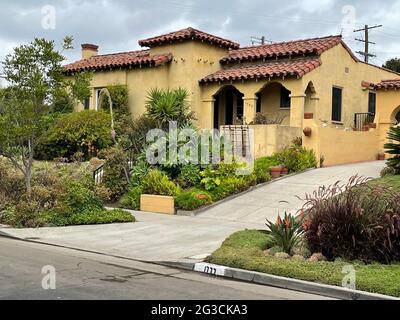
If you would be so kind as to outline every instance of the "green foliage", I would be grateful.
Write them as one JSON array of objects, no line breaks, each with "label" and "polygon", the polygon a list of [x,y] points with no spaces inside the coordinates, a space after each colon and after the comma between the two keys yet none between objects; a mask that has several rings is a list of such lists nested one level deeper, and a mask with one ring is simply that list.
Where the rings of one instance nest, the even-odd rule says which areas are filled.
[{"label": "green foliage", "polygon": [[396,72],[399,73],[400,73],[400,59],[398,58],[393,58],[388,60],[387,60],[383,66],[383,67]]},{"label": "green foliage", "polygon": [[393,156],[392,158],[388,159],[387,164],[388,166],[393,168],[396,170],[400,170],[400,127],[393,127],[389,129],[388,136],[388,140],[392,140],[393,142],[385,144],[385,151]]},{"label": "green foliage", "polygon": [[389,176],[397,175],[395,174],[398,172],[395,168],[388,166],[384,168],[383,168],[380,173],[381,178],[382,177]]},{"label": "green foliage", "polygon": [[178,178],[178,182],[181,187],[186,188],[196,186],[200,183],[200,169],[198,166],[191,164],[182,167],[179,174]]},{"label": "green foliage", "polygon": [[305,205],[307,210],[304,227],[306,231],[306,239],[311,252],[322,252],[328,259],[343,258],[349,260],[360,260],[368,262],[375,261],[386,263],[394,261],[400,261],[400,191],[380,183],[367,183],[368,179],[355,176],[351,178],[347,184],[343,185],[335,184],[328,187],[321,187],[311,195],[307,195]]},{"label": "green foliage", "polygon": [[128,159],[126,154],[124,150],[119,147],[111,147],[101,152],[101,156],[105,159],[104,166],[104,174],[102,178],[102,183],[107,189],[111,191],[110,198],[111,196],[111,200],[115,200],[127,191],[129,180],[129,176]]},{"label": "green foliage", "polygon": [[178,208],[185,210],[193,210],[198,208],[204,205],[211,203],[212,201],[210,194],[209,194],[203,190],[194,188],[193,189],[189,189],[182,192],[176,196],[175,197],[175,206]]},{"label": "green foliage", "polygon": [[296,145],[292,145],[279,152],[275,153],[273,157],[275,158],[278,163],[283,165],[288,168],[289,172],[298,172],[303,171],[309,168],[313,168],[317,166],[317,161],[313,150],[308,150],[301,146]]},{"label": "green foliage", "polygon": [[149,131],[157,127],[156,122],[151,118],[145,115],[142,115],[132,121],[131,125],[127,126],[127,135],[129,142],[132,149],[135,154],[141,154],[145,149],[147,144],[146,141],[146,136]]},{"label": "green foliage", "polygon": [[156,88],[149,91],[147,96],[146,107],[148,116],[157,123],[159,128],[168,128],[168,121],[177,121],[179,127],[189,125],[195,118],[194,113],[190,111],[190,107],[188,101],[188,92],[184,89],[180,88],[171,90],[159,89]]},{"label": "green foliage", "polygon": [[99,151],[106,148],[112,144],[110,132],[110,117],[107,113],[90,110],[62,115],[48,131],[40,138],[39,143],[36,149],[36,158],[43,160],[52,160],[61,157],[71,159],[74,154],[78,152],[83,152],[85,160],[97,155]]},{"label": "green foliage", "polygon": [[145,160],[139,160],[136,164],[131,170],[130,177],[130,186],[135,187],[140,185],[142,180],[147,174],[150,169],[149,165],[148,164]]},{"label": "green foliage", "polygon": [[257,178],[257,183],[262,183],[267,182],[271,180],[271,177],[269,173],[269,168],[275,166],[279,164],[277,160],[273,157],[261,157],[263,158],[256,159],[254,163],[254,172]]},{"label": "green foliage", "polygon": [[151,169],[143,179],[141,184],[142,190],[143,188],[143,193],[148,194],[160,195],[169,196],[174,196],[180,193],[180,188],[172,181],[170,179],[166,174],[158,169]]},{"label": "green foliage", "polygon": [[[129,112],[128,106],[129,96],[129,91],[127,85],[112,85],[106,87],[110,94],[112,102],[113,107],[113,111],[118,119],[120,114],[128,114]],[[102,101],[100,108],[106,112],[110,112],[109,99],[105,96]]]},{"label": "green foliage", "polygon": [[[14,202],[9,202],[5,209],[0,209],[0,223],[4,223],[9,224],[15,227],[24,227],[59,226],[75,224],[84,224],[118,222],[133,221],[132,216],[126,213],[115,211],[108,211],[104,209],[102,202],[96,193],[90,170],[87,166],[83,166],[82,169],[78,169],[75,165],[63,165],[60,167],[45,165],[36,169],[33,174],[32,183],[33,184],[29,192],[22,190]],[[0,187],[0,195],[3,191],[2,184]]]},{"label": "green foliage", "polygon": [[290,255],[292,254],[295,247],[299,244],[302,239],[304,232],[301,220],[296,218],[292,215],[285,212],[283,219],[278,215],[277,221],[274,223],[268,220],[267,221],[266,225],[268,229],[267,233],[270,237],[271,241],[270,246],[279,246],[286,253]]},{"label": "green foliage", "polygon": [[[242,269],[260,272],[307,281],[339,286],[342,286],[343,275],[342,271],[344,266],[349,264],[349,262],[330,262],[324,261],[318,262],[300,261],[292,259],[279,259],[272,256],[266,256],[262,253],[269,244],[269,237],[265,231],[249,230],[243,230],[235,233],[228,237],[220,248],[213,253],[208,262],[232,267]],[[400,264],[383,265],[379,264],[374,264],[366,265],[363,263],[352,262],[357,276],[357,289],[360,290],[390,295],[400,297]]]},{"label": "green foliage", "polygon": [[125,208],[129,209],[138,210],[140,209],[140,197],[143,192],[144,194],[142,187],[140,186],[132,186],[125,195],[123,195],[119,202],[122,207]]}]

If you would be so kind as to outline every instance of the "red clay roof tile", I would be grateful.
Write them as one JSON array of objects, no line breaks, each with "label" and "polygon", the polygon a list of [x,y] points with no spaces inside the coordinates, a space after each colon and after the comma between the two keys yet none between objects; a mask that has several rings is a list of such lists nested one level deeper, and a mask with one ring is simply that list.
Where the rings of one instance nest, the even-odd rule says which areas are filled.
[{"label": "red clay roof tile", "polygon": [[200,80],[200,83],[204,83],[220,81],[230,81],[251,79],[268,78],[287,76],[294,76],[299,78],[310,72],[321,65],[321,61],[318,59],[301,59],[297,60],[265,63],[256,65],[240,66],[236,66],[220,70]]},{"label": "red clay roof tile", "polygon": [[313,55],[318,55],[342,42],[341,36],[328,36],[328,37],[291,41],[271,44],[241,48],[237,50],[231,50],[228,57],[221,59],[221,63],[226,63],[250,60],[257,60],[278,57],[283,57],[315,54]]},{"label": "red clay roof tile", "polygon": [[67,73],[89,70],[96,70],[113,69],[122,67],[126,67],[149,66],[158,66],[164,63],[170,62],[172,59],[172,54],[155,55],[151,56],[149,50],[142,50],[138,51],[125,52],[105,55],[97,55],[87,59],[83,59],[73,63],[64,66]]},{"label": "red clay roof tile", "polygon": [[400,89],[400,79],[394,79],[390,80],[384,80],[377,84],[373,85],[373,87],[377,90],[381,90],[386,89],[384,90],[391,89]]},{"label": "red clay roof tile", "polygon": [[229,40],[215,36],[205,32],[189,27],[188,28],[162,35],[142,40],[138,41],[139,45],[147,47],[152,47],[167,43],[192,39],[200,40],[203,41],[220,46],[234,49],[238,49],[240,46],[239,44]]}]

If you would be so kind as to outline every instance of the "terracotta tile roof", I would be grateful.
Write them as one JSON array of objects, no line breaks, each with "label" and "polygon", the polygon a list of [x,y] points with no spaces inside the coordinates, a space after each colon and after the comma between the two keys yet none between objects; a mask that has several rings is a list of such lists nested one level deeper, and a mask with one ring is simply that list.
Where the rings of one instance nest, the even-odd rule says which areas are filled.
[{"label": "terracotta tile roof", "polygon": [[250,79],[254,79],[293,76],[299,78],[310,72],[321,65],[320,59],[298,59],[300,60],[287,61],[273,62],[254,65],[242,66],[244,65],[223,69],[200,80],[200,83],[204,83],[220,81],[230,81]]},{"label": "terracotta tile roof", "polygon": [[381,82],[377,84],[373,85],[373,86],[376,90],[389,89],[400,89],[400,79],[395,79],[391,80],[384,80]]},{"label": "terracotta tile roof", "polygon": [[186,40],[190,39],[194,39],[203,41],[220,46],[234,49],[238,49],[240,46],[239,44],[229,40],[221,38],[199,30],[190,27],[178,31],[138,41],[139,45],[146,47],[152,47],[167,43]]},{"label": "terracotta tile roof", "polygon": [[172,59],[172,54],[155,55],[151,56],[149,50],[142,50],[138,51],[134,51],[104,55],[97,55],[87,59],[83,59],[70,64],[64,66],[67,73],[79,71],[90,70],[108,70],[118,68],[134,67],[143,66],[158,66],[164,63],[170,62]]},{"label": "terracotta tile roof", "polygon": [[[303,55],[318,55],[342,42],[341,36],[328,36],[328,37],[300,40],[257,46],[246,47],[235,50],[231,50],[228,57],[221,59],[221,63],[239,62],[240,61],[265,59],[279,57],[283,57]],[[347,46],[344,47],[349,50]],[[355,59],[354,55],[351,53]]]}]

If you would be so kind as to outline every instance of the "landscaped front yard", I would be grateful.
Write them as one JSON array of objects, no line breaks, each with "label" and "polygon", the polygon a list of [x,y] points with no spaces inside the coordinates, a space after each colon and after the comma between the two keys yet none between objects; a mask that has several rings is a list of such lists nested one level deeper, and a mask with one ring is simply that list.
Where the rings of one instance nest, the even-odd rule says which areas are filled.
[{"label": "landscaped front yard", "polygon": [[[315,204],[319,212],[309,212],[317,217],[307,221],[307,212],[304,213],[302,231],[289,223],[288,219],[282,219],[281,238],[276,234],[262,230],[246,230],[235,233],[225,240],[222,246],[206,260],[211,263],[309,281],[332,285],[341,286],[344,278],[349,272],[348,265],[355,269],[355,289],[400,297],[400,237],[399,233],[400,225],[398,215],[394,213],[398,208],[393,201],[398,201],[398,196],[400,192],[400,175],[382,178],[362,184],[349,191],[349,196],[335,196],[341,200],[325,200]],[[282,245],[288,245],[289,233],[298,235],[301,240],[294,244],[289,254],[285,253],[282,247],[277,246],[277,240]],[[325,208],[329,216],[330,226],[326,226],[322,212]],[[375,198],[378,192],[389,194],[389,204],[385,204],[385,196]],[[373,202],[356,203],[366,195]],[[380,219],[378,214],[384,212],[389,216]],[[351,201],[361,191],[362,195],[354,199],[355,203]],[[357,211],[357,208],[369,209],[369,211]],[[273,226],[280,225],[278,220]],[[354,208],[358,213],[352,214]],[[392,229],[386,229],[389,225]]]}]

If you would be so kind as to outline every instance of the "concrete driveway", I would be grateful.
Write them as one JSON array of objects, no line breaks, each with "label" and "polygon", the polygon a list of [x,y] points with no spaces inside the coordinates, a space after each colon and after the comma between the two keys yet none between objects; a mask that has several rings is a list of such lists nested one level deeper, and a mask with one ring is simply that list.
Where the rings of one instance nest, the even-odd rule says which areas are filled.
[{"label": "concrete driveway", "polygon": [[275,219],[278,213],[282,213],[286,211],[295,212],[303,205],[295,196],[311,192],[321,185],[329,185],[339,180],[346,181],[352,176],[356,174],[369,177],[378,177],[380,171],[384,166],[384,162],[368,162],[313,170],[277,181],[216,206],[194,217],[160,215],[152,213],[133,212],[138,221],[137,223],[120,224],[31,229],[18,229],[0,228],[1,233],[25,239],[98,252],[145,261],[199,261],[218,248],[226,237],[236,231],[246,229],[259,229],[264,228],[265,218]]}]

